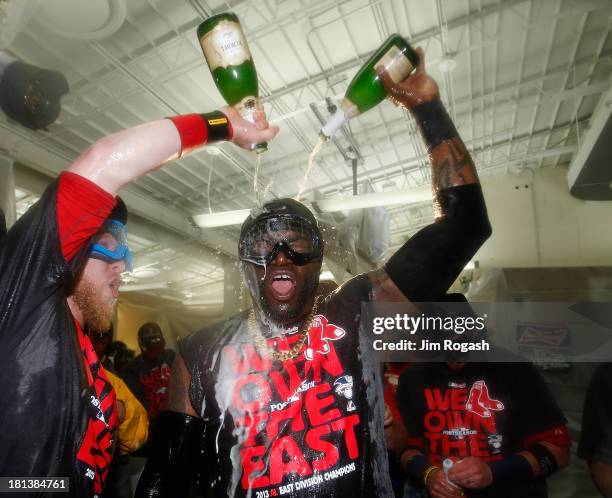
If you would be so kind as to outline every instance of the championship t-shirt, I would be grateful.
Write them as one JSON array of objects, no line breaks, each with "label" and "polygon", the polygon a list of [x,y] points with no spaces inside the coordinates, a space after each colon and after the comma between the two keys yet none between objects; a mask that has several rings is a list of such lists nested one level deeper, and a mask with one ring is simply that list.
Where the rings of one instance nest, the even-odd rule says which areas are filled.
[{"label": "championship t-shirt", "polygon": [[[206,424],[203,445],[204,481],[214,497],[355,497],[392,497],[383,436],[383,407],[379,365],[372,354],[371,346],[360,332],[360,304],[370,299],[371,289],[368,277],[364,275],[354,279],[326,298],[313,318],[303,346],[295,358],[284,361],[276,360],[256,346],[246,313],[235,316],[217,327],[200,332],[181,342],[181,353],[191,374],[190,400]],[[268,346],[278,351],[289,350],[301,334],[297,331],[282,338],[268,340]]]},{"label": "championship t-shirt", "polygon": [[[452,372],[447,364],[431,363],[414,365],[401,375],[397,393],[397,402],[409,435],[409,445],[423,451],[431,464],[440,466],[445,457],[456,461],[469,456],[478,457],[487,462],[498,460],[527,448],[536,441],[546,436],[561,439],[563,444],[569,446],[564,417],[542,378],[533,365],[526,363],[466,363],[462,371]],[[483,497],[521,498],[525,497],[542,498],[547,496],[545,479],[536,479],[500,483],[481,490],[465,490],[466,496]]]},{"label": "championship t-shirt", "polygon": [[[71,313],[66,300],[77,275],[88,257],[91,238],[104,222],[115,204],[115,198],[81,176],[64,172],[45,192],[40,200],[17,222],[0,242],[0,384],[4,387],[0,391],[0,476],[39,477],[70,477],[70,496],[88,497],[101,491],[113,450],[113,435],[117,422],[115,396],[88,338],[80,330]],[[36,496],[46,496],[45,489],[39,489]]]},{"label": "championship t-shirt", "polygon": [[132,392],[144,406],[150,418],[154,420],[165,407],[170,376],[170,371],[175,355],[174,351],[166,349],[154,360],[149,359],[142,355],[140,355],[130,362],[127,368],[123,371],[121,375]]}]

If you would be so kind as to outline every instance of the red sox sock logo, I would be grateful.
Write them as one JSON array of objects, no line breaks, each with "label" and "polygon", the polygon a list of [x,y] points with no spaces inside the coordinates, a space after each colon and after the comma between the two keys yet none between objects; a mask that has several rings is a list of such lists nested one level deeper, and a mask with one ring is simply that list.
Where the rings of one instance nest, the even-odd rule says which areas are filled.
[{"label": "red sox sock logo", "polygon": [[484,380],[477,380],[472,386],[470,390],[467,402],[465,407],[467,411],[474,413],[482,417],[487,418],[491,417],[491,411],[500,411],[504,409],[504,405],[501,401],[493,399],[489,396],[488,389]]},{"label": "red sox sock logo", "polygon": [[313,321],[308,333],[308,345],[304,353],[305,358],[311,362],[314,358],[315,353],[328,354],[331,348],[329,341],[335,341],[345,336],[346,334],[345,330],[332,324],[329,324],[327,319],[322,315],[316,315],[313,319]]}]

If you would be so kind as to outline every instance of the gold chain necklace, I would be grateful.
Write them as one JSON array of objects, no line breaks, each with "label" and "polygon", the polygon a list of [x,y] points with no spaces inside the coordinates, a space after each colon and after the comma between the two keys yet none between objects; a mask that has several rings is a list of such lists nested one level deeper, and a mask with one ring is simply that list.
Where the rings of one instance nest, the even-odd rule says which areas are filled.
[{"label": "gold chain necklace", "polygon": [[289,350],[283,351],[277,351],[269,346],[267,341],[262,333],[253,308],[251,308],[248,319],[248,329],[251,336],[258,348],[266,351],[276,360],[281,361],[285,361],[293,359],[300,353],[307,338],[307,335],[317,310],[317,301],[315,300],[314,304],[302,330],[300,331],[298,340]]}]

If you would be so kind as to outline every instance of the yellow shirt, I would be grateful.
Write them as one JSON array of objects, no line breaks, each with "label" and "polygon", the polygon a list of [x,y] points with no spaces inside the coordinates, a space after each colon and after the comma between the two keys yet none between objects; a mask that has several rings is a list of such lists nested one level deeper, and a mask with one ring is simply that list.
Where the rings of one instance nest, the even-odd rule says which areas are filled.
[{"label": "yellow shirt", "polygon": [[106,372],[111,383],[116,392],[117,400],[122,401],[125,407],[125,415],[123,421],[120,422],[118,430],[118,438],[120,454],[126,454],[134,451],[138,449],[147,441],[148,435],[148,417],[145,409],[121,379],[107,370]]}]

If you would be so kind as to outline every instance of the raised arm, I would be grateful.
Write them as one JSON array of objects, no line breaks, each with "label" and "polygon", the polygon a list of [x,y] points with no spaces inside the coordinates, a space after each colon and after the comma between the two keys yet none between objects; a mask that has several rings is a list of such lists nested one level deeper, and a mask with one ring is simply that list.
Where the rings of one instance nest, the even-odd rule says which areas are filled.
[{"label": "raised arm", "polygon": [[440,99],[438,85],[425,71],[423,50],[418,48],[420,63],[415,72],[399,84],[394,83],[385,72],[378,73],[392,100],[398,105],[407,108],[417,123],[427,147],[432,168],[432,185],[434,200],[435,222],[419,231],[391,257],[383,269],[377,270],[371,274],[375,301],[393,301],[407,299],[413,301],[435,300],[444,294],[491,232],[483,196],[473,161]]},{"label": "raised arm", "polygon": [[113,195],[132,180],[151,171],[189,151],[218,140],[228,140],[245,149],[252,149],[254,144],[272,140],[278,132],[278,127],[269,127],[263,111],[256,111],[254,115],[255,123],[246,122],[232,107],[224,107],[220,111],[204,114],[193,114],[163,119],[139,125],[103,138],[87,149],[68,169],[90,180]]}]

